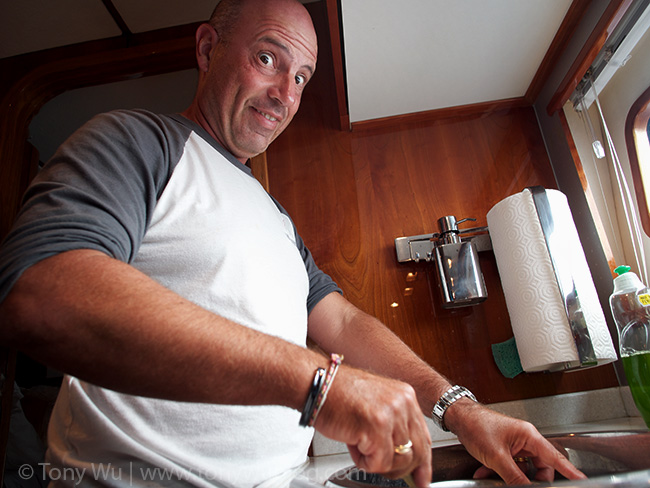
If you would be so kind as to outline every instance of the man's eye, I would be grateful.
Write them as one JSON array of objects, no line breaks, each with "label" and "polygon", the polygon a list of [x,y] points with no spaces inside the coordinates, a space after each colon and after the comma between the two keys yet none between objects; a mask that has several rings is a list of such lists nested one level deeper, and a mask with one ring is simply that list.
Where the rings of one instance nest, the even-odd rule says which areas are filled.
[{"label": "man's eye", "polygon": [[303,85],[306,83],[306,79],[305,76],[301,75],[296,75],[295,78],[296,84],[299,85]]},{"label": "man's eye", "polygon": [[259,56],[259,58],[263,65],[269,66],[273,64],[273,59],[269,54],[265,53],[261,53]]}]

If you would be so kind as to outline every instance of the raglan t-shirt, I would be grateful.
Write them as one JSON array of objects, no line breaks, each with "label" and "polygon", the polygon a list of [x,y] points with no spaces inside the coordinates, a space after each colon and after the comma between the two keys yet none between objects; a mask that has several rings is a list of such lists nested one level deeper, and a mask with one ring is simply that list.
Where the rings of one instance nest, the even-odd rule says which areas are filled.
[{"label": "raglan t-shirt", "polygon": [[[159,283],[208,310],[257,330],[305,347],[308,314],[321,298],[340,289],[317,267],[285,210],[263,188],[246,168],[197,125],[180,115],[157,115],[144,111],[115,111],[95,117],[65,142],[28,188],[17,222],[0,250],[0,301],[4,298],[24,270],[42,259],[72,249],[95,249],[134,266]],[[49,424],[47,463],[55,484],[74,486],[108,485],[113,486],[282,486],[281,480],[304,463],[313,431],[298,425],[300,412],[282,406],[246,406],[185,403],[120,394],[66,375]]]}]

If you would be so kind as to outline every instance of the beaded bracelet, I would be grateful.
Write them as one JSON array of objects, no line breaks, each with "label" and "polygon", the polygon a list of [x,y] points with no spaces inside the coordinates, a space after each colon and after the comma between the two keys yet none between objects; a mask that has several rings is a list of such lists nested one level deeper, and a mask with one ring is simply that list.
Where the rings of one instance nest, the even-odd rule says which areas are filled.
[{"label": "beaded bracelet", "polygon": [[331,354],[331,360],[329,369],[322,385],[310,420],[308,426],[313,426],[317,418],[320,411],[323,406],[332,383],[337,373],[339,367],[343,360],[343,355],[335,354]]}]

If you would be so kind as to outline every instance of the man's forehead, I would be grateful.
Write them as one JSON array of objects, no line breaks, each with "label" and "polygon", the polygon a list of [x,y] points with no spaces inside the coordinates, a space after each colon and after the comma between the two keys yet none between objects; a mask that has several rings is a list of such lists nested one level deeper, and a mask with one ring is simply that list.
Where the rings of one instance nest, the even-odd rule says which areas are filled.
[{"label": "man's forehead", "polygon": [[317,56],[317,38],[310,15],[303,5],[297,2],[282,0],[265,0],[261,2],[252,1],[247,3],[245,8],[246,12],[242,12],[239,20],[247,23],[254,32],[254,37],[261,38],[265,36],[282,38],[284,42],[289,44],[309,55],[315,60]]}]

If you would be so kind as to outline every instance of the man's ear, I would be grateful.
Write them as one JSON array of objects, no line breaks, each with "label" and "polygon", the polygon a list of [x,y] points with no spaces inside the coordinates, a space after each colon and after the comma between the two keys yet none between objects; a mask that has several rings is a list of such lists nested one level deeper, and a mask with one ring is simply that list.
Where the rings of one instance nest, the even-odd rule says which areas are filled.
[{"label": "man's ear", "polygon": [[195,38],[196,40],[196,55],[198,67],[200,71],[204,72],[208,71],[211,56],[213,48],[217,44],[219,39],[218,34],[214,28],[208,24],[204,23],[199,26],[196,32]]}]

